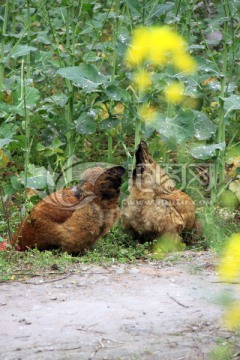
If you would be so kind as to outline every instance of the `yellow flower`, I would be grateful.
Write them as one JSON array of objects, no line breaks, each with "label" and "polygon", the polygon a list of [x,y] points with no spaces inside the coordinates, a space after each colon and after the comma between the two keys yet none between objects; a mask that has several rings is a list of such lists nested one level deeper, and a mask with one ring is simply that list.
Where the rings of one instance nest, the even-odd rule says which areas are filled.
[{"label": "yellow flower", "polygon": [[232,235],[227,245],[220,264],[219,269],[219,273],[224,282],[225,281],[230,282],[235,280],[239,280],[240,276],[240,233],[237,233]]},{"label": "yellow flower", "polygon": [[149,122],[154,122],[156,120],[157,116],[157,112],[153,106],[148,104],[144,104],[140,106],[138,112],[139,115],[144,121]]},{"label": "yellow flower", "polygon": [[130,65],[135,66],[136,66],[142,63],[146,58],[148,54],[149,50],[148,43],[149,33],[149,29],[144,27],[140,27],[136,29],[135,29],[132,36],[132,40],[126,54],[126,60]]},{"label": "yellow flower", "polygon": [[219,103],[214,101],[215,102],[211,102],[211,107],[214,108],[218,107]]},{"label": "yellow flower", "polygon": [[157,26],[152,28],[140,27],[133,32],[132,40],[126,54],[126,61],[132,66],[137,66],[141,64],[145,61],[147,61],[155,65],[159,65],[164,66],[168,63],[172,63],[179,70],[188,73],[193,73],[197,67],[196,63],[187,51],[187,45],[185,41],[182,37],[169,27],[165,26]]},{"label": "yellow flower", "polygon": [[134,79],[133,77],[134,82],[140,90],[144,90],[150,87],[152,83],[152,80],[148,72],[147,72],[143,70],[140,71],[134,75]]},{"label": "yellow flower", "polygon": [[240,304],[239,302],[235,302],[235,303],[231,305],[231,309],[230,307],[226,312],[224,316],[224,322],[226,326],[230,329],[236,329],[240,327]]},{"label": "yellow flower", "polygon": [[165,97],[168,102],[177,104],[181,102],[183,98],[184,91],[184,87],[182,83],[172,82],[174,83],[169,84],[165,89]]},{"label": "yellow flower", "polygon": [[176,33],[171,29],[165,26],[163,27],[154,27],[150,29],[149,40],[148,39],[149,52],[148,57],[150,62],[154,64],[161,65],[166,65],[169,60],[171,63],[171,58],[174,52],[178,52],[180,53],[186,51],[186,44],[181,36]]},{"label": "yellow flower", "polygon": [[197,65],[194,59],[186,52],[182,52],[182,53],[177,52],[175,53],[174,54],[172,60],[173,65],[177,68],[176,69],[182,72],[184,72],[188,74],[191,74],[195,72],[197,68]]}]

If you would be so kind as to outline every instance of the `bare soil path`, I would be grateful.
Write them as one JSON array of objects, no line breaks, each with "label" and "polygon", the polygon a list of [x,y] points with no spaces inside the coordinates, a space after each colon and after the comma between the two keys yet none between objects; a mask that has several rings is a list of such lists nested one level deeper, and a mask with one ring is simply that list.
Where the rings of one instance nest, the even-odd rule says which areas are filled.
[{"label": "bare soil path", "polygon": [[97,360],[101,359],[148,360],[200,360],[209,358],[209,353],[220,339],[231,339],[235,335],[223,329],[220,322],[223,308],[214,302],[226,285],[219,282],[214,269],[215,257],[209,252],[196,253],[189,251],[160,262],[141,262],[134,264],[119,264],[106,267],[79,264],[78,269],[65,274],[52,277],[38,277],[19,282],[0,283],[0,360],[7,360]]}]

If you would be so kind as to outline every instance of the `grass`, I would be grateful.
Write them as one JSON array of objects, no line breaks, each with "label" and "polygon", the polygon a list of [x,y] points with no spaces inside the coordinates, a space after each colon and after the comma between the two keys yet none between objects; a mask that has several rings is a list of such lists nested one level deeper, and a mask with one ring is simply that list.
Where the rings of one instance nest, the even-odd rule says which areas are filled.
[{"label": "grass", "polygon": [[10,249],[4,252],[0,252],[0,281],[17,280],[35,276],[50,276],[71,271],[79,271],[80,267],[79,264],[85,264],[110,265],[120,263],[133,263],[137,261],[160,261],[170,255],[178,258],[178,252],[188,248],[196,251],[208,249],[214,249],[220,254],[228,238],[231,234],[238,231],[238,224],[234,219],[231,212],[226,209],[215,209],[209,208],[202,211],[197,215],[201,225],[199,229],[183,236],[184,240],[188,242],[191,240],[192,244],[185,246],[166,246],[166,241],[162,240],[162,243],[158,241],[140,243],[129,235],[123,232],[120,227],[113,228],[106,237],[97,242],[94,247],[81,256],[73,256],[57,251],[47,251],[41,252],[36,249],[25,252],[17,252]]},{"label": "grass", "polygon": [[73,256],[57,251],[47,251],[41,252],[37,249],[30,250],[26,252],[17,252],[10,249],[4,252],[0,252],[0,281],[24,279],[26,277],[40,276],[41,275],[48,276],[65,272],[79,270],[79,263],[86,264],[110,265],[116,263],[127,263],[136,261],[140,259],[150,258],[150,251],[151,245],[148,243],[142,244],[138,244],[130,239],[128,235],[122,233],[118,227],[112,229],[106,237],[98,242],[95,247],[88,251],[82,256]]},{"label": "grass", "polygon": [[201,245],[206,249],[210,248],[215,250],[221,253],[225,245],[228,238],[234,233],[239,232],[239,221],[238,219],[240,212],[236,210],[234,212],[232,209],[226,208],[216,207],[210,206],[198,210],[198,217],[200,225],[200,234],[196,238],[196,244]]},{"label": "grass", "polygon": [[239,346],[236,342],[236,340],[228,340],[220,338],[217,340],[217,344],[209,354],[207,359],[210,360],[225,360],[240,359]]}]

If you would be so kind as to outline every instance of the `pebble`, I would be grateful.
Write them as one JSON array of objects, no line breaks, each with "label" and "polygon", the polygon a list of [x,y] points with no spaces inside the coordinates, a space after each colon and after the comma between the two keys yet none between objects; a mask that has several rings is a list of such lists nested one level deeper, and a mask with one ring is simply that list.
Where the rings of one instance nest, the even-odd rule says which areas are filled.
[{"label": "pebble", "polygon": [[140,271],[136,268],[131,268],[133,269],[129,269],[129,273],[132,274],[140,273],[138,272]]}]

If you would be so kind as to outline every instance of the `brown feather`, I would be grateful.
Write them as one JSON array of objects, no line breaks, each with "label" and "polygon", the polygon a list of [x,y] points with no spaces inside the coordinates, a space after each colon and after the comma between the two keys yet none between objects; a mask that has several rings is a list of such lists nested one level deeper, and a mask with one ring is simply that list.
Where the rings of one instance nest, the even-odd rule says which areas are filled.
[{"label": "brown feather", "polygon": [[148,150],[146,143],[142,141],[139,146],[136,152],[136,167],[133,172],[132,180],[132,184],[130,188],[130,195],[123,201],[121,213],[121,220],[123,227],[136,233],[147,235],[151,234],[154,237],[168,233],[178,236],[183,230],[190,229],[195,225],[195,206],[193,201],[188,195],[181,191],[176,189],[174,183],[167,174],[153,159]]},{"label": "brown feather", "polygon": [[55,248],[59,248],[69,253],[82,253],[100,238],[104,236],[112,227],[119,216],[119,209],[118,205],[121,182],[121,178],[125,171],[123,167],[117,166],[107,169],[95,168],[85,171],[78,187],[73,189],[62,189],[46,197],[35,206],[30,214],[19,227],[17,232],[12,239],[12,245],[17,245],[23,250],[36,247],[40,250],[46,250]]}]

